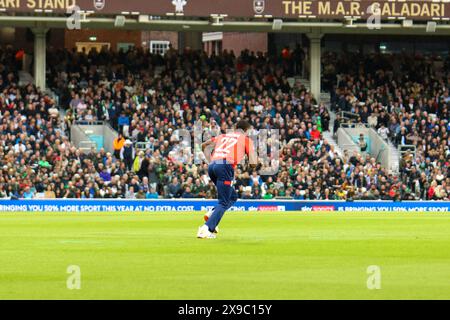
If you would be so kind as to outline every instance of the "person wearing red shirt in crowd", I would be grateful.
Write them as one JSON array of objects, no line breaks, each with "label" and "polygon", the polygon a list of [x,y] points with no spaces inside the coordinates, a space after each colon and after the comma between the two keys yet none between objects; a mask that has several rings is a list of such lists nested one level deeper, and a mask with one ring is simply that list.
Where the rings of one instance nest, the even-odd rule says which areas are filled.
[{"label": "person wearing red shirt in crowd", "polygon": [[284,49],[283,47],[282,53],[281,51],[282,57],[285,60],[289,60],[291,57],[291,53],[289,47],[285,47]]},{"label": "person wearing red shirt in crowd", "polygon": [[320,140],[321,134],[322,133],[318,130],[316,125],[314,125],[313,128],[310,133],[311,137],[311,140]]},{"label": "person wearing red shirt in crowd", "polygon": [[428,197],[428,200],[433,200],[433,199],[435,195],[435,189],[437,185],[436,181],[433,181],[430,186],[427,193]]},{"label": "person wearing red shirt in crowd", "polygon": [[238,196],[232,184],[234,177],[234,168],[243,160],[245,155],[248,155],[250,166],[256,167],[256,158],[255,149],[252,141],[245,133],[253,127],[246,120],[241,120],[236,124],[235,131],[220,135],[202,144],[203,152],[209,145],[214,145],[214,149],[208,169],[209,176],[216,186],[218,197],[218,203],[212,212],[208,212],[205,216],[206,223],[198,229],[197,237],[202,239],[209,238],[216,238],[215,233],[217,233],[217,227],[224,214],[236,201]]}]

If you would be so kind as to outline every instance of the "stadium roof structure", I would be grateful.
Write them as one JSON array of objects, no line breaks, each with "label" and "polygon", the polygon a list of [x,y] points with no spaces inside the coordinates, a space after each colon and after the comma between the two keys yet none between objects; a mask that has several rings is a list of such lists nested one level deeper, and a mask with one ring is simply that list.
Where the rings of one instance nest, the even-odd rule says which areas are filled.
[{"label": "stadium roof structure", "polygon": [[[132,0],[0,0],[0,26],[23,27],[65,28],[69,17],[74,14],[79,14],[82,27],[91,28],[118,28],[130,30],[199,31],[211,32],[218,31],[287,32],[310,32],[314,29],[319,29],[321,33],[401,34],[418,34],[441,35],[450,34],[450,0],[383,0],[379,1],[365,0],[311,0],[307,1],[289,0],[155,0],[148,1]],[[379,28],[368,28],[375,22],[380,22]]]}]

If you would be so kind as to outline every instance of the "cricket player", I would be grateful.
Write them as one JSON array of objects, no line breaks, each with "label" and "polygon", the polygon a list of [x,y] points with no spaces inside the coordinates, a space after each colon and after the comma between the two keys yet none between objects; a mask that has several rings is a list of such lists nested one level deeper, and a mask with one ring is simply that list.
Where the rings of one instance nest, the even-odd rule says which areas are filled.
[{"label": "cricket player", "polygon": [[235,167],[243,160],[245,155],[248,154],[249,163],[252,168],[256,167],[256,160],[257,158],[252,140],[246,134],[252,127],[246,120],[239,120],[233,132],[220,135],[202,144],[202,150],[205,151],[206,147],[213,146],[214,150],[211,157],[211,161],[208,168],[208,172],[209,176],[214,183],[217,189],[218,199],[218,203],[212,212],[207,213],[205,216],[206,223],[198,229],[197,238],[205,239],[212,238],[216,238],[217,227],[224,214],[236,201],[238,196],[233,186],[234,174]]}]

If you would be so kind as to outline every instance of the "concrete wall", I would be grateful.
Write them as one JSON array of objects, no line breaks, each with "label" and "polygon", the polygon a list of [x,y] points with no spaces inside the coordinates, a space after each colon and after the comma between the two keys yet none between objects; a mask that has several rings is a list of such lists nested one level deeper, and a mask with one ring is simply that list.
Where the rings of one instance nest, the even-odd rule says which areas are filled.
[{"label": "concrete wall", "polygon": [[341,131],[341,139],[347,143],[349,138],[351,139],[356,146],[359,153],[359,146],[357,145],[357,141],[361,133],[370,140],[368,152],[370,156],[375,158],[377,162],[380,162],[382,166],[390,170],[394,170],[396,166],[393,162],[393,158],[392,151],[388,144],[382,139],[374,129],[370,128],[362,127],[364,128],[340,128],[338,131],[338,136],[339,146],[341,146],[341,140],[339,140],[339,131]]},{"label": "concrete wall", "polygon": [[95,145],[92,141],[91,144],[87,143],[84,142],[89,141],[90,141],[90,139],[81,127],[77,125],[72,125],[71,128],[71,141],[76,147],[81,149],[86,152],[90,150],[90,148]]},{"label": "concrete wall", "polygon": [[143,46],[145,42],[145,46],[149,47],[151,41],[169,41],[174,49],[178,49],[178,32],[158,31],[144,31],[142,32],[141,41]]},{"label": "concrete wall", "polygon": [[223,50],[234,51],[235,56],[238,56],[242,50],[247,49],[251,51],[257,52],[259,51],[264,53],[268,51],[268,33],[251,33],[227,32],[223,32],[222,47]]},{"label": "concrete wall", "polygon": [[369,131],[369,136],[372,144],[371,149],[372,154],[378,162],[380,162],[383,166],[389,168],[387,169],[393,170],[394,166],[392,162],[392,158],[391,151],[388,144],[382,139],[374,129],[370,128]]},{"label": "concrete wall", "polygon": [[107,152],[113,152],[113,142],[114,140],[118,135],[117,131],[116,131],[108,125],[103,125],[103,131],[104,143],[104,147]]},{"label": "concrete wall", "polygon": [[[20,28],[2,27],[0,30],[0,44],[4,46],[5,45],[12,45],[14,49],[24,49],[26,53],[32,55],[34,50],[34,35],[30,28]],[[64,36],[65,34],[64,29],[50,29],[47,33],[47,46],[60,48],[64,47]]]},{"label": "concrete wall", "polygon": [[110,43],[110,45],[113,50],[117,50],[118,43],[133,43],[137,47],[142,45],[142,31],[126,30],[120,30],[86,29],[82,29],[80,30],[65,30],[65,48],[69,49],[69,50],[75,47],[77,42],[90,42],[89,37],[94,36],[98,39],[94,42],[105,43]]},{"label": "concrete wall", "polygon": [[108,125],[72,125],[71,130],[71,139],[75,146],[80,147],[84,149],[90,149],[90,146],[94,145],[93,140],[91,145],[82,142],[84,141],[91,141],[88,135],[94,135],[103,136],[103,146],[106,152],[113,152],[113,140],[117,137],[118,133]]},{"label": "concrete wall", "polygon": [[347,154],[347,156],[351,156],[352,155],[354,151],[360,152],[360,149],[358,145],[354,142],[352,138],[343,128],[339,128],[337,132],[337,139],[338,145],[343,152]]}]

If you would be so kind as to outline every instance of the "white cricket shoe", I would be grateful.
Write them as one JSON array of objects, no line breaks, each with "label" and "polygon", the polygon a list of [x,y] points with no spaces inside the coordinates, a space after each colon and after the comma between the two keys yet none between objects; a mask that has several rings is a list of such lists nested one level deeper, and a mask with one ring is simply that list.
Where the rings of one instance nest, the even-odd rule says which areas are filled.
[{"label": "white cricket shoe", "polygon": [[198,228],[197,238],[202,239],[212,239],[216,238],[216,235],[214,233],[210,232],[208,226],[204,225]]},{"label": "white cricket shoe", "polygon": [[[205,214],[204,217],[204,221],[207,222],[211,216],[214,211],[214,208],[211,208],[213,209],[209,209]],[[217,234],[219,233],[219,229],[220,228],[216,227],[213,233]]]},{"label": "white cricket shoe", "polygon": [[211,208],[213,209],[210,209],[205,213],[204,217],[204,221],[207,222],[211,216],[214,210],[214,208]]}]

